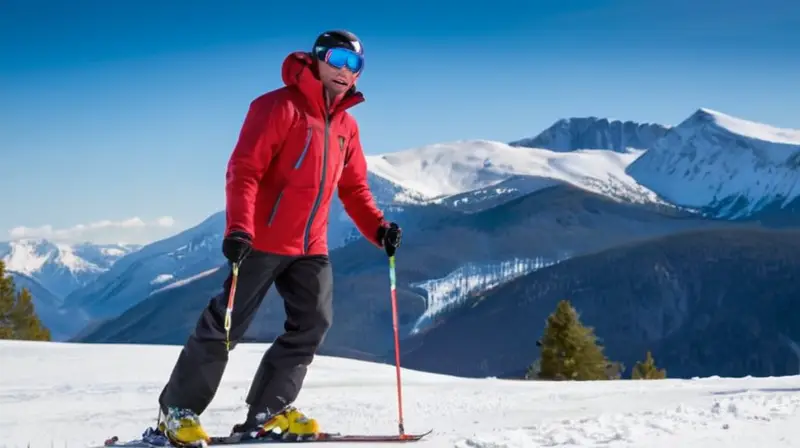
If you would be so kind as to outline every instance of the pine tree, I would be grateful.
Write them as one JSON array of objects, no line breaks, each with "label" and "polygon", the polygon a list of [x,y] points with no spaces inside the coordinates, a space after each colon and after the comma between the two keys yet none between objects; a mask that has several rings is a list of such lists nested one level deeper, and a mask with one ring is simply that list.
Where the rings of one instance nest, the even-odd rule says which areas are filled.
[{"label": "pine tree", "polygon": [[49,330],[44,326],[37,316],[32,296],[28,290],[23,288],[20,292],[17,292],[11,275],[6,275],[4,265],[0,260],[0,339],[35,340],[42,340],[49,341],[51,337]]},{"label": "pine tree", "polygon": [[5,275],[5,264],[0,260],[0,339],[11,339],[14,333],[14,329],[11,319],[11,312],[14,306],[15,300],[15,288],[11,277]]},{"label": "pine tree", "polygon": [[17,299],[14,307],[12,310],[12,321],[14,324],[14,331],[16,339],[25,340],[32,340],[49,341],[51,337],[49,330],[44,326],[36,314],[31,295],[27,289],[23,289],[17,295]]},{"label": "pine tree", "polygon": [[541,352],[538,377],[542,379],[557,380],[600,380],[609,379],[606,370],[609,360],[604,356],[602,347],[598,345],[592,328],[584,326],[580,321],[577,313],[568,300],[562,300],[558,304],[556,309],[548,318],[540,346]]},{"label": "pine tree", "polygon": [[650,351],[647,351],[644,362],[637,362],[632,371],[631,379],[642,379],[646,380],[651,379],[666,379],[666,370],[657,368],[653,357]]}]

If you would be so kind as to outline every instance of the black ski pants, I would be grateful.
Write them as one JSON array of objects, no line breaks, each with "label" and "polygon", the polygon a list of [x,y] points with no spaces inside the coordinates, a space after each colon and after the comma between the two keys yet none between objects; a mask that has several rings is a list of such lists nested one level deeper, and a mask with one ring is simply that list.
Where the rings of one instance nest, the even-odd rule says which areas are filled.
[{"label": "black ski pants", "polygon": [[[277,338],[263,356],[250,388],[246,401],[250,408],[248,419],[260,412],[274,412],[292,403],[298,396],[307,372],[307,368],[331,325],[333,280],[330,262],[327,256],[290,257],[260,252],[254,250],[240,265],[230,333],[231,349],[244,336],[270,287],[274,284],[284,301],[286,317],[283,334]],[[182,349],[170,377],[159,398],[160,406],[165,413],[170,406],[190,409],[199,415],[203,413],[214,397],[221,381],[228,359],[225,343],[224,317],[233,274],[229,274],[221,294],[212,298],[202,313],[193,332]]]}]

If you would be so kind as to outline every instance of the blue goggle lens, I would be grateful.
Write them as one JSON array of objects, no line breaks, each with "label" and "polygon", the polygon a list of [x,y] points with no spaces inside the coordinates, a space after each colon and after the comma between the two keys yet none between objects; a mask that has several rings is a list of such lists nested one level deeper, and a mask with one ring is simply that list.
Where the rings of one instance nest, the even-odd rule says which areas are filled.
[{"label": "blue goggle lens", "polygon": [[321,59],[330,65],[338,69],[346,67],[353,73],[358,73],[363,69],[364,61],[362,56],[350,50],[343,48],[333,48],[329,49],[321,49],[323,52]]}]

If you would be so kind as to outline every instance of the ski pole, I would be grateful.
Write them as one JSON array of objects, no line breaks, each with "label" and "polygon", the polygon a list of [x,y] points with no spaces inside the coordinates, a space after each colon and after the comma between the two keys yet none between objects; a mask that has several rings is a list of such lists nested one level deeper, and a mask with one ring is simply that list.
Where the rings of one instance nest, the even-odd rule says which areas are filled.
[{"label": "ski pole", "polygon": [[227,303],[224,325],[226,333],[226,350],[230,352],[230,334],[232,313],[238,278],[239,263],[232,263],[232,280]]},{"label": "ski pole", "polygon": [[396,280],[395,259],[394,255],[389,257],[389,265],[390,287],[392,305],[393,323],[395,352],[396,375],[398,410],[398,426],[400,435],[404,437],[403,411],[402,402],[402,389],[400,363],[399,334],[398,321],[398,314],[396,290]]}]

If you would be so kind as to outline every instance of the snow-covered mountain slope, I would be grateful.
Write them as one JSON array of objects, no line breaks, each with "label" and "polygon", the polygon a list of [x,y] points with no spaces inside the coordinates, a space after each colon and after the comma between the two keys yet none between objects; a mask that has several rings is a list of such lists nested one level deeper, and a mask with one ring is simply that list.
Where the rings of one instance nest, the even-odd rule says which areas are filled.
[{"label": "snow-covered mountain slope", "polygon": [[[590,447],[706,448],[799,447],[795,431],[800,421],[800,402],[796,390],[800,377],[671,379],[646,381],[552,382],[461,378],[401,369],[404,429],[410,434],[433,429],[433,434],[409,446],[421,448],[465,448]],[[154,405],[180,351],[179,346],[93,345],[1,341],[0,358],[15,361],[4,366],[0,382],[0,431],[3,447],[75,447],[102,446],[103,441],[115,435],[124,441],[139,437],[154,421]],[[395,366],[324,356],[316,356],[296,405],[316,418],[330,431],[389,435],[398,433]],[[267,344],[242,344],[232,351],[226,373],[202,423],[211,434],[225,434],[247,414],[244,396]],[[360,443],[352,445],[367,448],[385,448],[387,443]]]},{"label": "snow-covered mountain slope", "polygon": [[467,298],[480,293],[485,293],[490,289],[518,277],[551,265],[557,262],[543,259],[512,258],[512,259],[497,263],[468,263],[443,277],[410,284],[409,287],[424,289],[426,306],[425,311],[417,320],[410,332],[413,335],[425,329],[440,313],[458,308]]},{"label": "snow-covered mountain slope", "polygon": [[65,307],[82,308],[94,317],[99,318],[114,316],[142,300],[151,292],[187,278],[225,262],[220,250],[225,219],[224,212],[217,212],[196,226],[171,237],[147,245],[137,251],[122,258],[113,266],[85,287],[75,291],[65,299]]},{"label": "snow-covered mountain slope", "polygon": [[632,150],[621,153],[605,150],[584,150],[561,152],[537,148],[515,147],[496,141],[476,140],[436,144],[418,148],[368,157],[370,171],[396,184],[426,196],[430,202],[441,203],[458,208],[460,206],[473,211],[483,209],[480,204],[485,202],[491,206],[537,190],[558,184],[568,184],[617,199],[633,202],[657,202],[656,195],[637,184],[635,180],[625,173],[626,167],[641,155],[642,151]]},{"label": "snow-covered mountain slope", "polygon": [[141,246],[118,244],[114,245],[83,243],[73,245],[53,242],[43,239],[24,239],[0,243],[0,257],[9,272],[22,274],[35,280],[60,300],[73,291],[87,284],[108,269],[123,256],[137,250]]},{"label": "snow-covered mountain slope", "polygon": [[660,124],[640,123],[630,121],[610,120],[606,118],[590,117],[578,117],[561,119],[535,137],[522,139],[509,143],[513,146],[550,149],[555,151],[566,152],[581,149],[605,149],[620,152],[626,152],[630,149],[638,149],[642,150],[650,148],[653,143],[665,135],[669,127]]},{"label": "snow-covered mountain slope", "polygon": [[745,120],[712,110],[703,108],[672,129],[650,149],[627,167],[626,172],[640,184],[659,194],[663,199],[677,205],[698,209],[718,217],[733,218],[744,218],[766,207],[788,204],[800,196],[800,130],[776,128],[768,125]]}]

